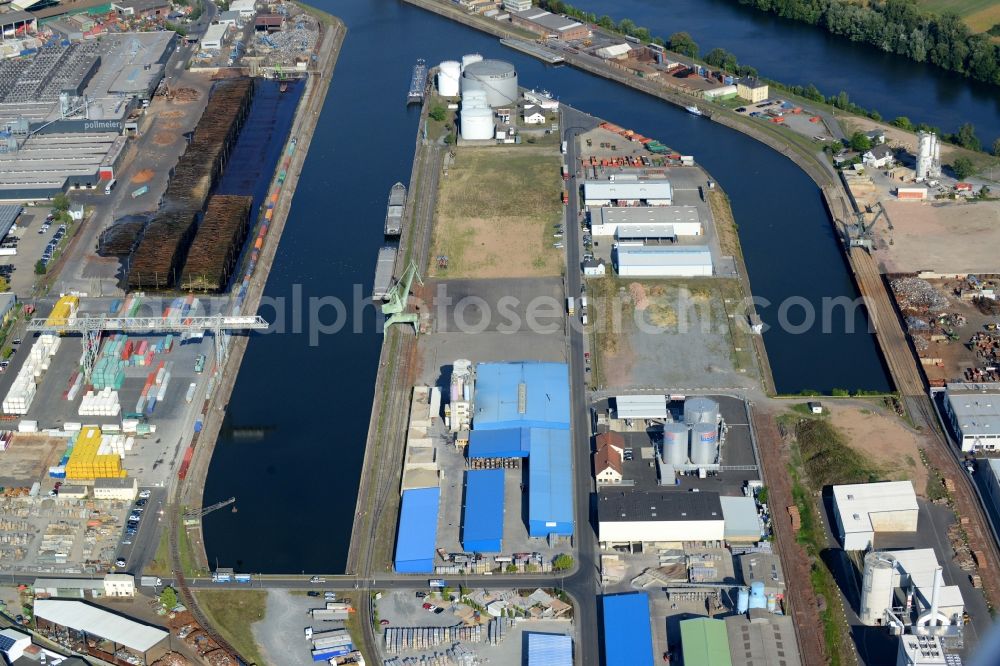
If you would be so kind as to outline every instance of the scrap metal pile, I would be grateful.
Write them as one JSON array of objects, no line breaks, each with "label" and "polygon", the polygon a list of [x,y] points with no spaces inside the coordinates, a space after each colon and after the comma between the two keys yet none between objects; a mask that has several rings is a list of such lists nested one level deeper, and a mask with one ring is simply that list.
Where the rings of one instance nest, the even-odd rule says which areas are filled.
[{"label": "scrap metal pile", "polygon": [[205,110],[194,132],[191,142],[179,160],[164,197],[168,204],[191,210],[201,210],[204,206],[210,191],[221,174],[226,160],[250,109],[254,88],[253,80],[248,77],[220,81],[216,84]]},{"label": "scrap metal pile", "polygon": [[130,290],[149,289],[157,290],[170,288],[176,281],[187,249],[195,230],[195,221],[196,211],[182,210],[159,213],[148,225],[144,235],[132,257],[128,278],[128,285]]},{"label": "scrap metal pile", "polygon": [[181,288],[185,290],[202,291],[223,291],[240,254],[249,226],[252,196],[214,195],[210,198],[203,220],[193,240],[181,278]]},{"label": "scrap metal pile", "polygon": [[251,51],[257,55],[266,56],[268,63],[273,64],[292,65],[297,58],[308,58],[315,51],[319,33],[318,24],[314,18],[304,13],[299,13],[293,16],[286,16],[283,29],[269,34],[255,31],[251,45]]},{"label": "scrap metal pile", "polygon": [[905,313],[919,314],[939,312],[945,309],[948,303],[946,297],[939,293],[928,281],[913,277],[892,280],[891,285],[900,309]]}]

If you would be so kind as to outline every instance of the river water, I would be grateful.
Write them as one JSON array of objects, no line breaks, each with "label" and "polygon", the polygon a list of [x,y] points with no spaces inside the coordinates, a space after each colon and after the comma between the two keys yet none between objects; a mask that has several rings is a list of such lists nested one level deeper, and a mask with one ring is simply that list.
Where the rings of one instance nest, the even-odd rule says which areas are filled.
[{"label": "river water", "polygon": [[[863,311],[845,317],[839,308],[826,334],[817,325],[800,334],[778,328],[779,304],[795,298],[821,311],[823,299],[858,296],[816,187],[793,163],[751,139],[655,99],[568,67],[553,68],[501,46],[495,39],[396,0],[348,0],[317,5],[342,17],[349,29],[319,125],[314,137],[265,293],[265,301],[281,301],[279,309],[265,304],[260,313],[285,332],[257,336],[249,345],[207,479],[205,504],[236,495],[238,512],[218,511],[204,519],[209,562],[250,572],[342,571],[345,563],[372,400],[381,339],[372,307],[354,309],[354,294],[370,291],[389,187],[409,178],[418,111],[403,105],[413,63],[420,56],[432,64],[473,51],[511,61],[518,67],[521,85],[546,88],[574,106],[656,138],[686,154],[693,154],[718,180],[731,198],[755,295],[772,303],[760,311],[770,329],[764,337],[778,391],[890,388],[887,376]],[[310,300],[333,296],[347,304],[344,328],[335,334],[319,335],[308,325]],[[338,317],[333,308],[312,300],[320,320],[328,324]],[[794,324],[802,320],[795,306],[787,318]]]},{"label": "river water", "polygon": [[1000,88],[971,80],[925,63],[920,63],[833,35],[820,28],[770,15],[740,4],[735,0],[671,0],[668,4],[657,0],[618,0],[612,4],[599,0],[572,0],[571,5],[598,15],[607,14],[617,21],[626,17],[664,38],[677,31],[687,31],[698,44],[702,56],[717,46],[735,54],[740,62],[754,66],[764,76],[791,85],[815,85],[827,96],[847,91],[850,99],[865,108],[877,110],[888,120],[902,115],[952,133],[964,122],[972,122],[984,146],[989,146],[1000,134]]}]

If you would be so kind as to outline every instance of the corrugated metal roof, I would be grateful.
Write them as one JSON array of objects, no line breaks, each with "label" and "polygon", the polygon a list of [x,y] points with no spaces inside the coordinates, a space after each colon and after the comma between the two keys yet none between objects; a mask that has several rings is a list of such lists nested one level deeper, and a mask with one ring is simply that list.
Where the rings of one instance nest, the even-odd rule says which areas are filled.
[{"label": "corrugated metal roof", "polygon": [[0,205],[0,238],[5,237],[24,208],[19,205]]},{"label": "corrugated metal roof", "polygon": [[643,592],[602,596],[605,662],[605,666],[633,666],[653,664],[652,637],[650,619],[649,596]]},{"label": "corrugated metal roof", "polygon": [[724,529],[726,538],[743,540],[752,539],[759,539],[761,535],[761,524],[757,512],[756,502],[753,497],[739,496],[721,496],[720,500],[725,523]]},{"label": "corrugated metal roof", "polygon": [[617,225],[632,224],[658,224],[699,223],[700,219],[697,207],[693,206],[678,206],[660,206],[604,207],[600,208],[601,223],[606,225],[613,224]]},{"label": "corrugated metal roof", "polygon": [[481,363],[477,365],[476,376],[474,428],[480,430],[518,427],[570,429],[568,366],[563,363],[521,362]]},{"label": "corrugated metal roof", "polygon": [[707,246],[644,246],[640,247],[620,246],[617,249],[618,266],[700,266],[711,265],[711,253]]},{"label": "corrugated metal roof", "polygon": [[680,621],[683,659],[684,666],[732,666],[728,635],[725,622],[721,620],[705,618],[697,618]]},{"label": "corrugated metal roof", "polygon": [[395,568],[398,572],[409,573],[433,573],[433,562],[435,554],[437,524],[440,496],[439,487],[408,490],[404,491],[402,496],[395,556]]},{"label": "corrugated metal roof", "polygon": [[145,653],[169,636],[167,631],[141,623],[80,601],[66,600],[36,599],[34,607],[35,617],[78,631],[82,631],[123,645],[137,652]]},{"label": "corrugated metal roof", "polygon": [[584,198],[601,200],[668,199],[672,199],[672,188],[669,181],[663,180],[661,181],[585,181],[584,186]]},{"label": "corrugated metal roof", "polygon": [[533,633],[528,633],[528,666],[573,666],[572,651],[572,640],[570,636],[554,634]]},{"label": "corrugated metal roof", "polygon": [[463,547],[466,551],[481,553],[500,552],[504,525],[504,469],[488,469],[486,470],[467,470],[465,477],[465,498],[462,541]]},{"label": "corrugated metal roof", "polygon": [[529,468],[529,532],[531,536],[546,536],[550,534],[572,535],[574,522],[571,447],[569,430],[534,429],[530,431],[531,450]]},{"label": "corrugated metal roof", "polygon": [[996,393],[997,384],[984,384],[985,389],[971,389],[966,387],[979,385],[959,384],[948,384],[947,397],[961,436],[990,435],[997,436],[1000,432],[1000,394]]},{"label": "corrugated metal roof", "polygon": [[468,451],[468,458],[523,458],[528,456],[530,448],[529,429],[525,428],[506,428],[493,430],[474,430],[470,432]]},{"label": "corrugated metal roof", "polygon": [[664,394],[657,395],[624,395],[616,396],[616,417],[620,419],[665,419],[670,414],[667,405],[667,399]]}]

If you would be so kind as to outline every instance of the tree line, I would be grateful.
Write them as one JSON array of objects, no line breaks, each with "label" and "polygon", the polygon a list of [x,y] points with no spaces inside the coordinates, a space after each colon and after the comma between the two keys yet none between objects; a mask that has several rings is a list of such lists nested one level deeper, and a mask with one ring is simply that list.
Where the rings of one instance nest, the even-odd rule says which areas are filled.
[{"label": "tree line", "polygon": [[[904,56],[918,62],[925,62],[995,85],[1000,85],[1000,46],[993,44],[987,34],[974,34],[958,15],[951,13],[939,15],[922,12],[912,0],[872,0],[866,3],[858,3],[851,0],[736,0],[742,4],[786,18],[824,27],[830,33],[874,46],[886,52]],[[1000,29],[999,24],[989,32]]]}]

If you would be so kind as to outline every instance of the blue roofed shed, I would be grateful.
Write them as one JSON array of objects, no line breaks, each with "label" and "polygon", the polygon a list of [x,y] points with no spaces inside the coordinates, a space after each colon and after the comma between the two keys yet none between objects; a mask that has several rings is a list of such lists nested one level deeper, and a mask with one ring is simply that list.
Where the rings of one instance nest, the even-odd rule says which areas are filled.
[{"label": "blue roofed shed", "polygon": [[489,430],[519,427],[569,429],[570,423],[568,368],[565,363],[523,362],[481,363],[477,365],[476,377],[474,427],[478,430]]},{"label": "blue roofed shed", "polygon": [[605,666],[648,666],[654,663],[648,594],[642,592],[602,596]]},{"label": "blue roofed shed", "polygon": [[482,458],[524,458],[529,456],[529,430],[525,428],[506,428],[493,430],[473,430],[470,434],[468,449],[468,455],[469,459]]},{"label": "blue roofed shed", "polygon": [[572,640],[569,635],[532,633],[528,633],[528,655],[527,666],[573,666],[572,647]]},{"label": "blue roofed shed", "polygon": [[465,493],[462,544],[466,551],[478,553],[501,553],[504,519],[504,469],[489,469],[487,470],[468,470],[465,475]]},{"label": "blue roofed shed", "polygon": [[555,430],[544,428],[532,428],[530,432],[529,493],[529,534],[533,537],[546,537],[551,534],[572,536],[574,527],[570,432],[566,430]]},{"label": "blue roofed shed", "polygon": [[433,573],[440,494],[438,487],[405,490],[402,495],[395,555],[395,570],[400,573]]}]

